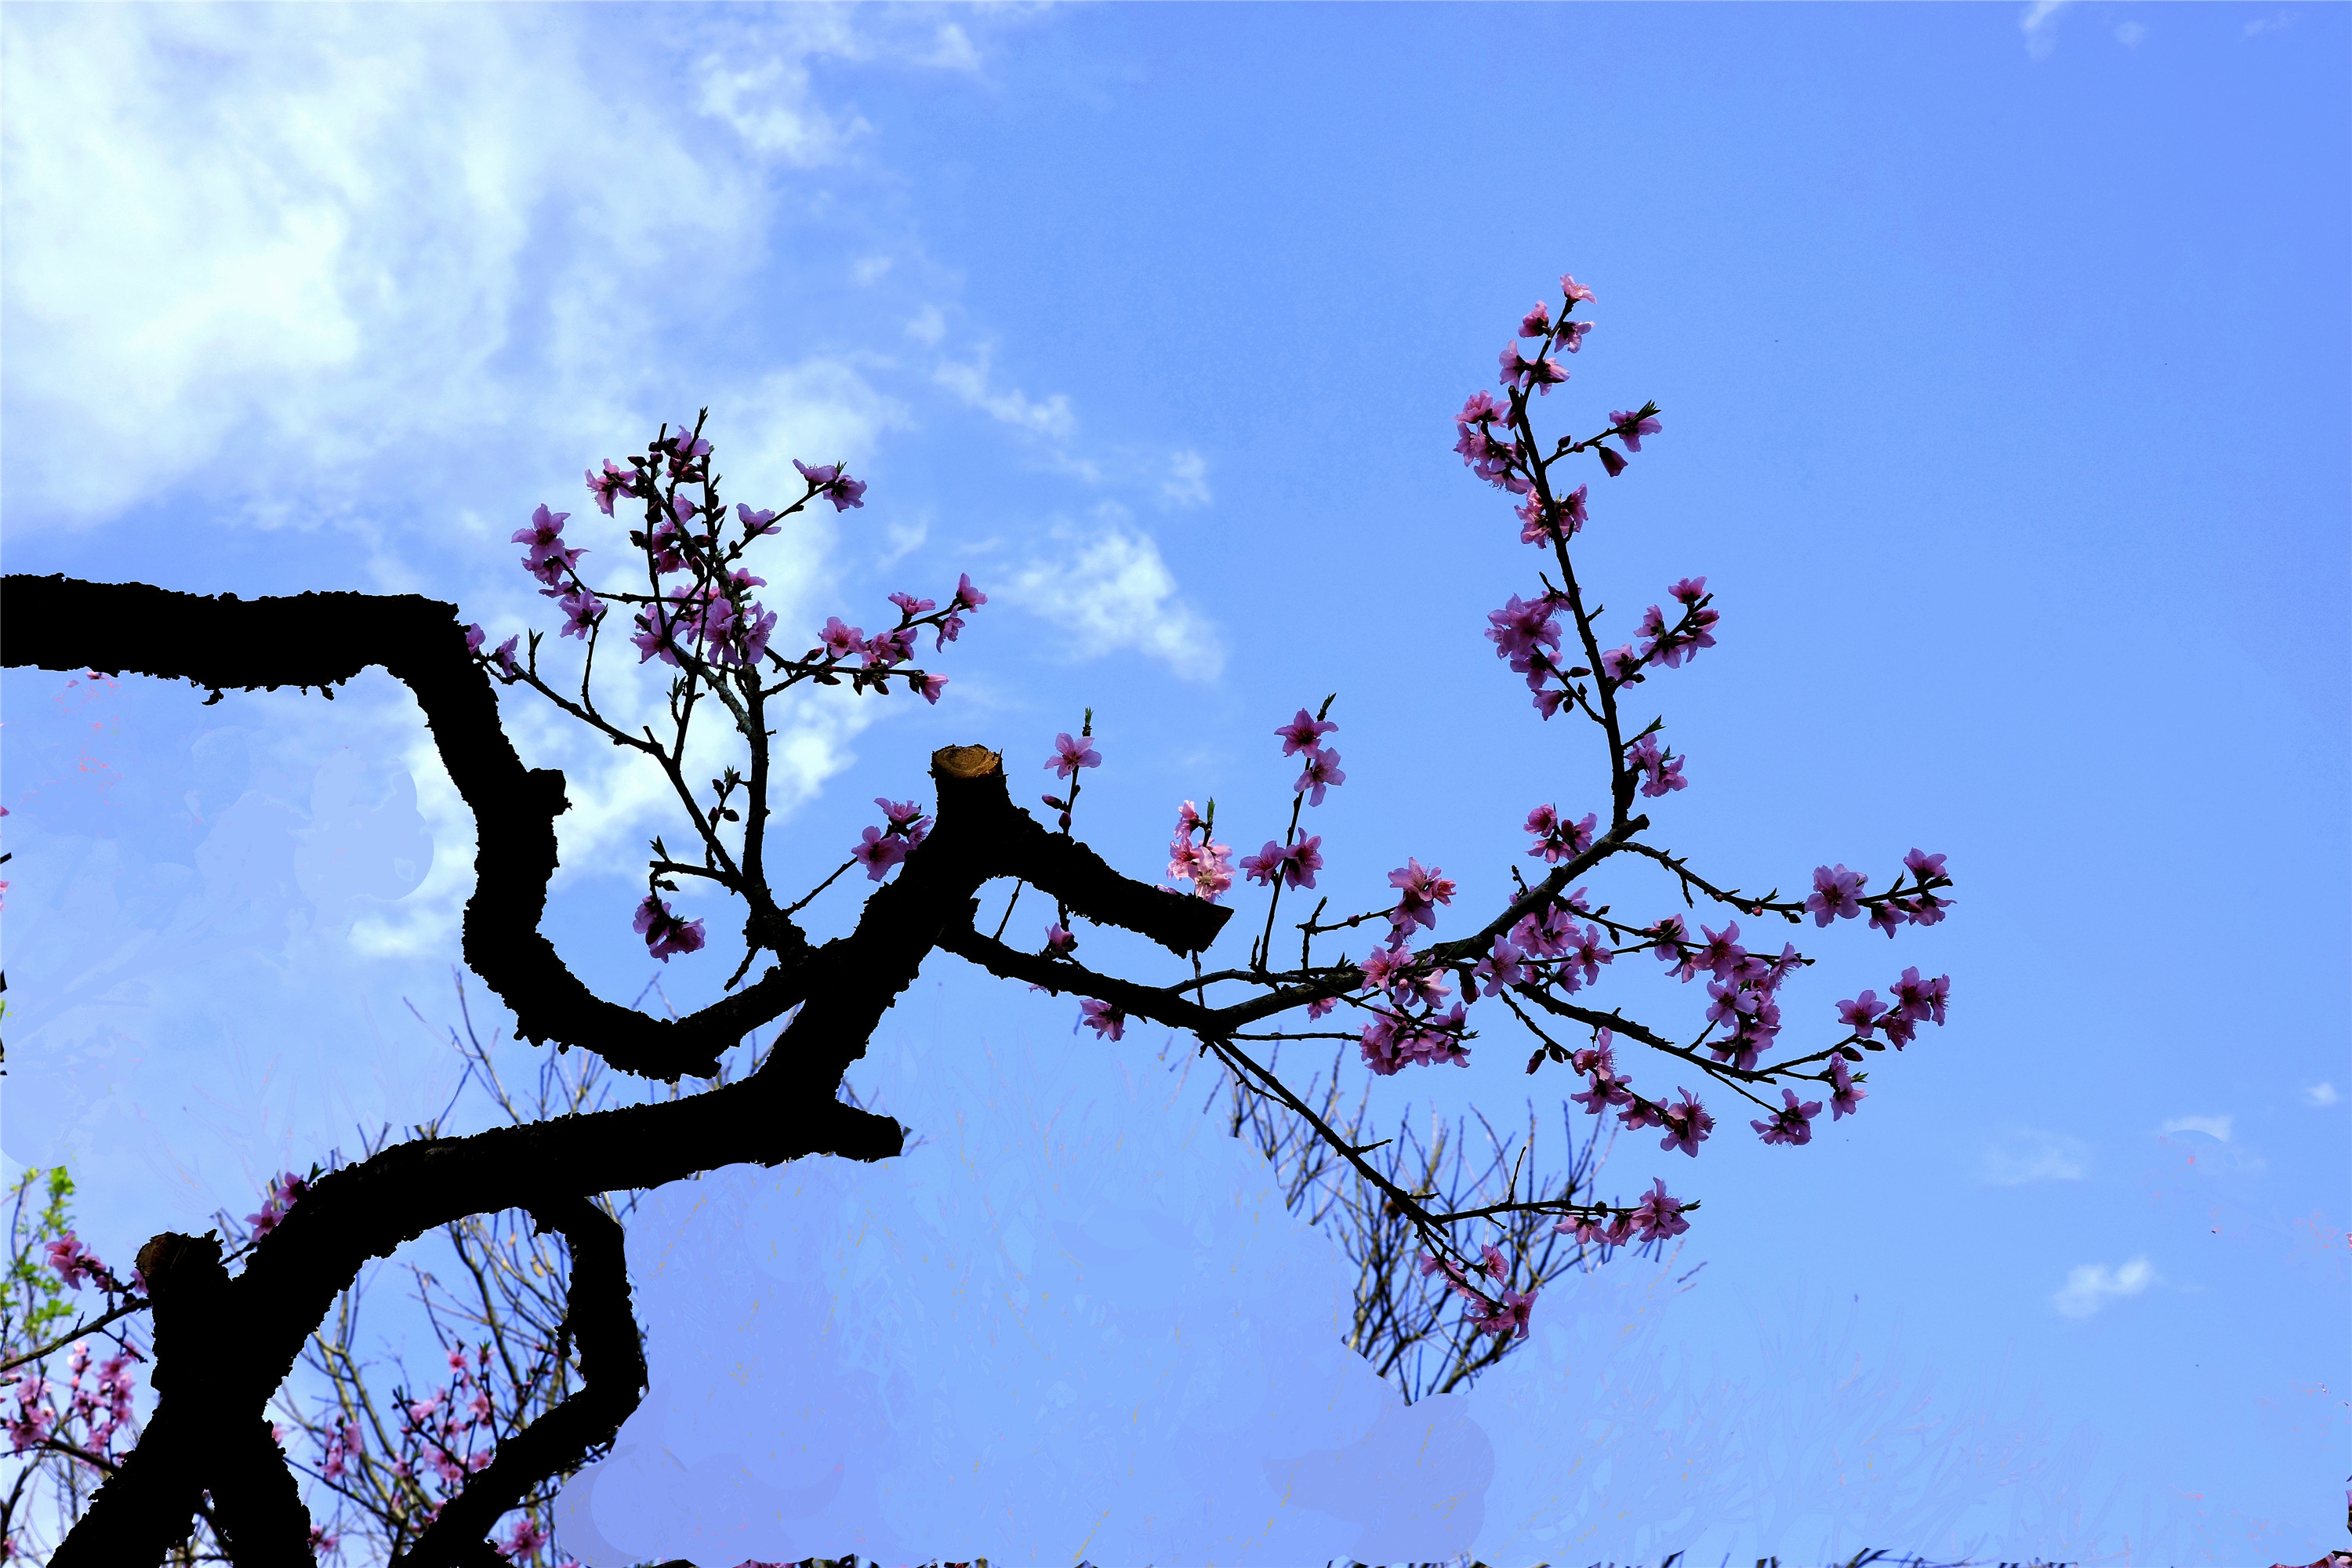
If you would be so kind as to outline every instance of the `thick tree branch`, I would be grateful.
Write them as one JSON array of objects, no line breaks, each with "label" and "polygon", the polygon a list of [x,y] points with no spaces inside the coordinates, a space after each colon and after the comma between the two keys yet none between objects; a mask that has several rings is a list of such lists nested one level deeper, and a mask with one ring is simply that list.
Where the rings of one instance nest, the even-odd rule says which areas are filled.
[{"label": "thick tree branch", "polygon": [[[10,574],[1,583],[0,660],[12,667],[131,672],[220,689],[331,688],[377,664],[409,688],[424,711],[445,766],[477,819],[477,885],[464,915],[464,958],[515,1013],[520,1035],[593,1047],[617,1069],[662,1079],[716,1076],[719,1056],[803,999],[798,966],[774,968],[747,989],[674,1022],[598,998],[571,973],[539,928],[558,856],[552,819],[568,807],[559,770],[526,770],[501,727],[490,677],[467,651],[455,606],[420,597],[311,593],[287,598],[205,597],[148,586]],[[790,947],[793,933],[764,932]]]}]

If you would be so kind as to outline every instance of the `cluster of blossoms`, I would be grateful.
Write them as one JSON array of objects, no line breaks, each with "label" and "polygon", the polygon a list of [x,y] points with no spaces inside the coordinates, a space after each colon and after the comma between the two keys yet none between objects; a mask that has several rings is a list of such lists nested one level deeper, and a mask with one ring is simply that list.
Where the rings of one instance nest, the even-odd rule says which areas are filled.
[{"label": "cluster of blossoms", "polygon": [[1171,858],[1166,872],[1172,880],[1191,880],[1196,896],[1213,902],[1231,887],[1234,878],[1229,845],[1213,841],[1214,802],[1213,798],[1206,816],[1199,813],[1190,799],[1181,803],[1171,844]]},{"label": "cluster of blossoms", "polygon": [[[1525,1339],[1536,1292],[1502,1289],[1499,1301],[1489,1300],[1454,1261],[1423,1252],[1418,1255],[1419,1274],[1424,1279],[1442,1270],[1451,1289],[1465,1298],[1474,1326],[1482,1331],[1490,1331]],[[1498,1283],[1508,1280],[1512,1269],[1499,1248],[1490,1244],[1484,1247],[1478,1269]]]},{"label": "cluster of blossoms", "polygon": [[646,939],[650,955],[667,963],[674,954],[696,952],[705,945],[704,921],[698,918],[689,922],[677,918],[667,901],[650,891],[635,910],[632,928]]},{"label": "cluster of blossoms", "polygon": [[259,1211],[246,1217],[256,1237],[270,1234],[308,1190],[308,1183],[303,1177],[289,1173],[283,1173],[272,1180],[266,1193],[264,1204]]},{"label": "cluster of blossoms", "polygon": [[1688,1231],[1689,1222],[1680,1216],[1687,1205],[1668,1195],[1662,1179],[1654,1179],[1652,1188],[1631,1211],[1621,1211],[1606,1216],[1595,1214],[1581,1214],[1564,1217],[1555,1225],[1555,1231],[1605,1248],[1621,1246],[1633,1240],[1648,1243],[1670,1238]]},{"label": "cluster of blossoms", "polygon": [[[899,613],[899,625],[869,637],[861,627],[847,625],[838,616],[829,616],[808,659],[820,664],[811,677],[821,684],[838,684],[840,662],[856,658],[860,664],[848,673],[854,689],[885,689],[889,672],[913,657],[919,630],[928,626],[935,632],[935,652],[959,638],[966,614],[987,604],[987,595],[972,584],[968,574],[962,574],[944,613],[940,611],[936,601],[900,591],[887,595]],[[906,678],[929,702],[936,703],[949,679],[943,675],[926,673]]]},{"label": "cluster of blossoms", "polygon": [[1321,835],[1300,837],[1296,828],[1302,805],[1320,806],[1330,789],[1345,783],[1339,752],[1324,745],[1322,737],[1338,730],[1338,723],[1301,707],[1291,721],[1274,731],[1284,742],[1283,755],[1299,757],[1301,772],[1294,785],[1292,821],[1284,841],[1266,840],[1257,853],[1243,858],[1240,867],[1250,881],[1274,888],[1315,889],[1317,873],[1322,869]]},{"label": "cluster of blossoms", "polygon": [[[540,506],[514,540],[528,546],[522,564],[565,612],[562,635],[593,639],[612,598],[635,606],[633,637],[641,665],[657,658],[693,679],[740,683],[745,700],[755,703],[799,679],[879,692],[895,679],[936,704],[948,683],[945,676],[908,668],[922,630],[933,631],[935,652],[959,638],[967,616],[987,604],[987,596],[963,574],[946,604],[902,591],[889,594],[897,623],[871,636],[835,615],[827,618],[812,649],[794,661],[771,648],[779,616],[751,595],[768,582],[738,563],[752,542],[781,531],[781,521],[822,498],[840,511],[862,507],[866,486],[836,463],[814,466],[794,459],[805,492],[781,511],[735,505],[733,540],[699,421],[663,426],[646,453],[585,471],[588,492],[608,518],[624,498],[645,503],[644,522],[628,532],[628,542],[641,552],[652,593],[596,593],[579,579],[577,563],[589,552],[567,542],[562,529],[572,514]],[[657,879],[634,914],[634,928],[661,961],[704,947],[703,921],[681,920],[658,895],[676,889]],[[922,828],[912,813],[868,832],[855,857],[877,881],[919,841]],[[518,636],[483,656],[487,636],[478,625],[467,627],[466,644],[506,681],[537,680],[536,667],[517,660]],[[756,684],[762,659],[786,675],[782,685],[763,689]],[[722,789],[716,819],[736,822]],[[699,486],[700,501],[680,486]]]},{"label": "cluster of blossoms", "polygon": [[[446,1350],[450,1375],[442,1387],[421,1398],[404,1398],[400,1405],[403,1452],[393,1463],[394,1473],[404,1480],[428,1469],[446,1489],[459,1488],[468,1476],[487,1467],[496,1452],[488,1436],[493,1429],[494,1405],[486,1380],[491,1348],[486,1341],[470,1359],[461,1346]],[[347,1441],[346,1457],[357,1448],[355,1427],[348,1427],[336,1437]]]},{"label": "cluster of blossoms", "polygon": [[879,827],[870,826],[862,830],[861,840],[851,851],[853,861],[866,867],[870,880],[879,881],[925,840],[931,822],[916,802],[893,802],[885,797],[876,797],[875,804],[885,811],[886,823]]},{"label": "cluster of blossoms", "polygon": [[[118,1463],[117,1444],[136,1439],[134,1366],[149,1358],[133,1337],[115,1336],[115,1352],[93,1366],[89,1341],[76,1340],[68,1353],[68,1377],[61,1385],[47,1374],[45,1360],[33,1358],[0,1375],[0,1399],[14,1397],[4,1416],[11,1455],[60,1446],[87,1463],[86,1456],[109,1466]],[[146,1290],[144,1279],[135,1268],[128,1286],[69,1228],[65,1228],[43,1247],[47,1267],[65,1289],[100,1289],[111,1299]],[[55,1300],[58,1287],[43,1285],[37,1268],[20,1257],[12,1277],[54,1298],[52,1306],[34,1311],[30,1324],[37,1337],[49,1314],[69,1310]],[[14,1540],[0,1535],[0,1558],[14,1553]]]}]

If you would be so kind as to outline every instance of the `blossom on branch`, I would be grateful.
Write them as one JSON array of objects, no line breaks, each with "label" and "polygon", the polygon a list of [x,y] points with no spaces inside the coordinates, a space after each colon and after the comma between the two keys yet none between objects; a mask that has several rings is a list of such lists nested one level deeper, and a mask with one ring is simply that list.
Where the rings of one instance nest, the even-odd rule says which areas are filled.
[{"label": "blossom on branch", "polygon": [[677,919],[665,901],[649,893],[637,909],[632,929],[646,938],[651,954],[666,963],[673,954],[698,951],[704,944],[704,922],[698,919],[688,923]]}]

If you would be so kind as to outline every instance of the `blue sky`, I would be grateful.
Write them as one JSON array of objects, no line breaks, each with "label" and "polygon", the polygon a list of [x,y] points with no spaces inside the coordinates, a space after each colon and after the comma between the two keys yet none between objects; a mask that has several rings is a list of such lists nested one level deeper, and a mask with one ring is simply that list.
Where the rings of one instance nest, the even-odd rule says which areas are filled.
[{"label": "blue sky", "polygon": [[[1764,1148],[1726,1128],[1695,1164],[1624,1139],[1603,1184],[1631,1193],[1654,1173],[1704,1202],[1674,1292],[1638,1264],[1560,1288],[1537,1308],[1538,1335],[1452,1415],[1486,1439],[1494,1471],[1382,1483],[1497,1563],[1875,1545],[2169,1562],[2305,1561],[2342,1543],[2347,1427],[2347,13],[2341,7],[9,9],[0,542],[9,569],[242,593],[421,592],[458,603],[498,635],[545,622],[507,537],[541,500],[595,520],[576,475],[708,404],[729,497],[784,495],[791,458],[846,458],[868,504],[778,541],[769,603],[812,635],[828,613],[859,620],[897,586],[943,597],[960,570],[990,591],[938,708],[814,700],[793,714],[782,795],[813,883],[935,745],[1001,747],[1017,780],[1091,706],[1106,767],[1088,778],[1081,833],[1139,875],[1156,872],[1177,800],[1215,795],[1233,838],[1277,834],[1289,775],[1271,731],[1328,691],[1350,782],[1320,811],[1330,882],[1368,903],[1409,854],[1459,877],[1469,908],[1492,900],[1538,800],[1600,805],[1598,760],[1580,734],[1539,722],[1481,637],[1485,611],[1535,584],[1515,523],[1448,451],[1458,403],[1563,269],[1592,285],[1596,328],[1546,414],[1580,428],[1654,397],[1665,426],[1622,479],[1595,479],[1583,569],[1628,623],[1668,580],[1706,574],[1724,622],[1706,658],[1649,683],[1693,786],[1655,812],[1664,840],[1729,881],[1798,886],[1816,863],[1887,872],[1915,843],[1951,857],[1955,917],[1892,947],[1857,926],[1825,933],[1791,1017],[1905,965],[1950,972],[1953,1020],[1898,1060],[1873,1059],[1872,1098],[1805,1150]],[[431,1113],[456,1061],[402,1005],[449,1013],[472,825],[425,745],[414,706],[380,675],[330,703],[8,671],[9,1167],[71,1158],[89,1236],[110,1259],[149,1234],[249,1206],[270,1173]],[[825,1260],[830,1304],[876,1295],[932,1311],[927,1331],[842,1342],[828,1372],[947,1390],[863,1449],[742,1459],[783,1488],[828,1461],[884,1496],[917,1447],[1005,1422],[989,1503],[826,1503],[806,1529],[887,1529],[910,1552],[1072,1561],[1086,1457],[1054,1450],[1131,1391],[1071,1319],[980,1319],[860,1256],[861,1215],[935,1233],[975,1279],[1090,1267],[1104,1321],[1144,1332],[1155,1291],[1239,1239],[1201,1216],[1248,1174],[1171,1152],[1201,1135],[1158,1088],[1160,1039],[1070,1037],[1072,1010],[938,959],[877,1036],[861,1080],[934,1142],[892,1172],[744,1177],[774,1242]],[[509,728],[533,763],[566,769],[573,808],[549,927],[576,970],[626,1001],[656,969],[628,931],[642,842],[667,826],[652,780],[514,698]],[[1107,1537],[1184,1561],[1238,1539],[1250,1479],[1199,1478],[1150,1457],[1200,1446],[1184,1425],[1246,1396],[1307,1407],[1239,1350],[1185,1360],[1183,1416],[1127,1457],[1194,1535]],[[1411,1072],[1377,1086],[1375,1113],[1476,1104],[1550,1123],[1565,1077],[1528,1078],[1500,1029],[1469,1071]],[[1199,1222],[1188,1247],[1042,1255],[956,1184],[1023,1191],[1036,1234]],[[1067,1400],[1018,1399],[956,1335],[1055,1330]],[[1327,1447],[1409,1447],[1359,1384],[1299,1420]],[[1136,1148],[1023,1138],[1062,1105],[1107,1107],[1153,1129]],[[1907,1416],[1926,1398],[1944,1466],[1888,1477]],[[665,1215],[696,1269],[753,1222]],[[637,1427],[614,1473],[693,1439],[750,1456],[752,1439]],[[1311,1334],[1319,1285],[1226,1304]],[[694,1341],[648,1283],[653,1240],[632,1243],[656,1347]],[[718,950],[663,973],[681,1007],[716,992]],[[1686,998],[1612,975],[1626,1001],[1682,1021]],[[1126,1171],[1135,1215],[1059,1170]],[[1670,889],[1630,876],[1595,885],[1664,913]],[[732,1530],[723,1498],[660,1529]],[[1692,1430],[1716,1421],[1723,1448],[1693,1460]]]}]

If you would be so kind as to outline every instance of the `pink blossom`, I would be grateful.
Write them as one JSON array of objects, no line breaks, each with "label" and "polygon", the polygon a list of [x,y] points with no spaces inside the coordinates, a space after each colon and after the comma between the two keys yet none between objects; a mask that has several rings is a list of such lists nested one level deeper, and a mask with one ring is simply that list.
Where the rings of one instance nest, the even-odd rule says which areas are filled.
[{"label": "pink blossom", "polygon": [[1528,853],[1530,858],[1538,858],[1555,865],[1582,853],[1591,846],[1597,826],[1597,815],[1589,813],[1581,821],[1570,824],[1559,816],[1553,805],[1547,804],[1532,809],[1526,820],[1525,830],[1538,840]]},{"label": "pink blossom", "polygon": [[1842,1054],[1832,1054],[1830,1066],[1833,1091],[1832,1100],[1833,1121],[1856,1112],[1860,1100],[1867,1097],[1867,1092],[1853,1081],[1846,1060]]},{"label": "pink blossom", "polygon": [[1838,918],[1852,918],[1860,913],[1861,908],[1855,895],[1865,880],[1864,874],[1851,872],[1841,863],[1834,867],[1817,867],[1812,875],[1814,890],[1806,900],[1804,908],[1813,915],[1817,926],[1826,927]]},{"label": "pink blossom", "polygon": [[820,635],[820,647],[826,655],[835,658],[844,658],[860,651],[864,645],[864,635],[861,628],[845,625],[838,616],[829,617]]},{"label": "pink blossom", "polygon": [[766,533],[777,531],[776,520],[780,514],[772,510],[755,510],[743,503],[738,503],[737,510],[739,521],[744,528],[746,540],[761,537]]},{"label": "pink blossom", "polygon": [[880,881],[898,865],[906,858],[909,847],[905,839],[872,826],[862,830],[861,841],[850,850],[853,860],[866,867],[870,880]]},{"label": "pink blossom", "polygon": [[562,535],[562,526],[571,514],[567,512],[552,513],[543,502],[533,512],[531,526],[519,531],[510,537],[512,542],[524,542],[530,546],[523,563],[536,575],[542,574],[550,563],[566,554]]},{"label": "pink blossom", "polygon": [[634,471],[621,469],[609,458],[604,460],[603,472],[593,469],[585,471],[586,485],[604,515],[613,516],[615,497],[632,496],[636,493],[636,477]]},{"label": "pink blossom", "polygon": [[1451,903],[1456,887],[1453,880],[1444,877],[1440,868],[1423,868],[1416,858],[1409,858],[1408,867],[1393,870],[1389,876],[1390,884],[1400,890],[1399,901],[1390,917],[1393,931],[1400,933],[1416,925],[1433,931],[1436,922],[1435,905]]},{"label": "pink blossom", "polygon": [[1508,987],[1524,983],[1528,978],[1523,952],[1504,937],[1498,937],[1474,968],[1472,984],[1475,992],[1465,991],[1465,994],[1495,995]]},{"label": "pink blossom", "polygon": [[1330,750],[1309,750],[1304,768],[1294,786],[1295,793],[1308,795],[1308,805],[1319,806],[1324,801],[1328,789],[1344,784],[1347,775],[1339,769],[1340,754]]},{"label": "pink blossom", "polygon": [[1302,707],[1292,721],[1277,728],[1276,734],[1284,740],[1283,753],[1286,756],[1307,752],[1311,754],[1319,748],[1321,735],[1335,731],[1339,726],[1334,721],[1319,720]]},{"label": "pink blossom", "polygon": [[308,1190],[308,1183],[301,1177],[286,1172],[273,1179],[267,1191],[263,1207],[259,1212],[247,1216],[247,1223],[252,1226],[257,1237],[270,1234]]},{"label": "pink blossom", "polygon": [[1491,424],[1497,421],[1508,423],[1509,412],[1507,405],[1496,401],[1488,391],[1481,389],[1472,394],[1456,417],[1458,425],[1465,426]]},{"label": "pink blossom", "polygon": [[1878,1004],[1874,990],[1865,989],[1858,998],[1842,1001],[1836,1005],[1840,1020],[1848,1026],[1857,1037],[1864,1040],[1871,1039],[1883,1010]]},{"label": "pink blossom", "polygon": [[494,652],[502,672],[510,677],[520,675],[520,669],[515,658],[515,651],[520,639],[519,634],[499,646]]},{"label": "pink blossom", "polygon": [[1056,734],[1055,755],[1047,759],[1044,765],[1055,771],[1058,778],[1070,779],[1081,769],[1099,766],[1102,759],[1088,738],[1075,739],[1067,732]]},{"label": "pink blossom", "polygon": [[48,1264],[68,1289],[79,1289],[89,1274],[103,1271],[103,1265],[90,1253],[69,1228],[60,1238],[48,1244],[47,1249]]},{"label": "pink blossom", "polygon": [[1669,1134],[1660,1144],[1662,1150],[1672,1151],[1679,1147],[1686,1155],[1696,1157],[1697,1144],[1710,1135],[1715,1121],[1686,1089],[1678,1087],[1679,1100],[1662,1109],[1662,1123]]},{"label": "pink blossom", "polygon": [[659,900],[650,892],[637,910],[632,928],[646,939],[650,953],[667,963],[673,954],[698,951],[705,944],[704,922],[698,919],[689,922],[678,921],[665,900]]},{"label": "pink blossom", "polygon": [[1116,1005],[1092,998],[1082,1000],[1080,1025],[1096,1029],[1099,1038],[1116,1041],[1122,1037],[1127,1015]]},{"label": "pink blossom", "polygon": [[1564,297],[1569,302],[1592,302],[1595,297],[1590,289],[1577,283],[1571,275],[1563,274],[1559,279]]},{"label": "pink blossom", "polygon": [[1905,1019],[1943,1024],[1949,988],[1948,974],[1931,981],[1922,979],[1915,966],[1906,968],[1902,977],[1890,988]]},{"label": "pink blossom", "polygon": [[1488,1314],[1475,1321],[1475,1326],[1483,1331],[1511,1334],[1516,1338],[1527,1338],[1535,1291],[1521,1292],[1506,1289],[1502,1293],[1502,1302]]},{"label": "pink blossom", "polygon": [[808,484],[811,495],[823,494],[832,500],[838,511],[845,511],[854,507],[862,508],[862,496],[867,487],[864,483],[851,479],[840,465],[825,465],[813,468],[794,458],[793,465]]},{"label": "pink blossom", "polygon": [[1066,957],[1075,949],[1076,940],[1074,934],[1058,923],[1052,923],[1046,929],[1046,955],[1053,957]]},{"label": "pink blossom", "polygon": [[1645,416],[1624,411],[1612,411],[1610,416],[1612,425],[1629,451],[1638,453],[1641,449],[1641,437],[1656,433],[1662,428],[1659,420],[1654,416]]},{"label": "pink blossom", "polygon": [[1817,1101],[1800,1102],[1795,1090],[1783,1088],[1785,1107],[1774,1113],[1769,1121],[1751,1121],[1751,1126],[1766,1143],[1807,1144],[1811,1137],[1811,1121],[1823,1107]]},{"label": "pink blossom", "polygon": [[605,614],[607,606],[590,591],[581,588],[562,595],[558,606],[564,612],[566,619],[560,635],[569,637],[579,637],[583,640]]},{"label": "pink blossom", "polygon": [[1641,1240],[1646,1243],[1682,1234],[1689,1229],[1689,1223],[1679,1216],[1685,1205],[1668,1196],[1662,1179],[1654,1179],[1652,1192],[1643,1195],[1632,1216],[1633,1224],[1641,1229]]},{"label": "pink blossom", "polygon": [[893,802],[884,797],[876,797],[875,804],[885,811],[888,831],[905,837],[908,849],[919,847],[928,833],[930,821],[916,801]]},{"label": "pink blossom", "polygon": [[1613,478],[1621,474],[1627,466],[1625,459],[1603,443],[1593,447],[1608,476]]},{"label": "pink blossom", "polygon": [[1684,759],[1662,752],[1654,735],[1643,735],[1627,748],[1626,760],[1629,766],[1644,775],[1640,791],[1644,796],[1657,798],[1687,786],[1681,772]]},{"label": "pink blossom", "polygon": [[1515,511],[1523,523],[1521,537],[1522,543],[1539,543],[1573,538],[1589,520],[1586,504],[1588,487],[1580,484],[1575,490],[1547,506],[1539,497],[1530,494]]}]

